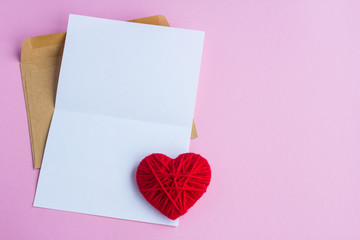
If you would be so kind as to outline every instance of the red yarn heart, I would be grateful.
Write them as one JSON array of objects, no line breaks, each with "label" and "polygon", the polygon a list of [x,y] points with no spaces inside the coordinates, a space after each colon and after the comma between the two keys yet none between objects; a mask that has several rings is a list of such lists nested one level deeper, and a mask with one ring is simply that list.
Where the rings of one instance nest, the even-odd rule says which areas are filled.
[{"label": "red yarn heart", "polygon": [[192,207],[203,194],[206,190],[210,182],[211,176],[211,170],[207,160],[198,154],[190,153],[180,154],[176,159],[172,159],[162,154],[152,154],[143,159],[140,163],[137,169],[136,176],[137,184],[140,191],[147,201],[167,217],[174,220],[186,213],[188,209]]}]

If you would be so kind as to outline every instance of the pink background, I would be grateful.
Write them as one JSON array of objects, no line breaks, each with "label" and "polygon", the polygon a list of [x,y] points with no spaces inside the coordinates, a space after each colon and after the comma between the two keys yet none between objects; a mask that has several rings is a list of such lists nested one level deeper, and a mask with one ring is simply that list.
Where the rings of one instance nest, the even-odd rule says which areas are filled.
[{"label": "pink background", "polygon": [[[0,0],[0,239],[158,239],[297,239],[301,240],[338,239],[360,239],[360,17],[360,1],[320,1],[315,0],[299,1],[238,1],[205,1],[184,0],[180,1],[68,0],[23,0]],[[37,169],[33,171],[25,106],[19,66],[20,47],[24,39],[34,36],[65,31],[69,13],[124,20],[160,14],[165,15],[172,26],[206,31],[206,35],[195,117],[200,137],[191,141],[191,150],[207,157],[213,169],[213,179],[207,193],[189,213],[181,218],[180,225],[176,228],[32,207],[38,174]]]}]

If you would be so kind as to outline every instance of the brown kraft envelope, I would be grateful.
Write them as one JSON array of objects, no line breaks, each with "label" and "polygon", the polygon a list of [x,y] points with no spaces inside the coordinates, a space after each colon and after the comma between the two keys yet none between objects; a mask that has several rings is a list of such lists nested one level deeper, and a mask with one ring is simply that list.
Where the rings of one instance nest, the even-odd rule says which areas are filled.
[{"label": "brown kraft envelope", "polygon": [[[27,111],[29,130],[31,143],[34,168],[40,168],[45,147],[47,137],[55,105],[55,101],[58,79],[66,33],[59,33],[41,36],[25,39],[22,44],[21,57],[20,65],[26,105]],[[129,21],[132,22],[156,25],[165,26],[169,26],[165,17],[161,15],[149,17]],[[194,121],[190,138],[197,138],[197,133]]]}]

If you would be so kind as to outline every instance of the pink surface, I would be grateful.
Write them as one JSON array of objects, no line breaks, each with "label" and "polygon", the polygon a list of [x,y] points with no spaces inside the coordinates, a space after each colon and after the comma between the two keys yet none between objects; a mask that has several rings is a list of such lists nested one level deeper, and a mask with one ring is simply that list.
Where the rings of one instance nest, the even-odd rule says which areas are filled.
[{"label": "pink surface", "polygon": [[[0,6],[0,239],[155,239],[302,239],[360,239],[360,27],[360,1],[237,1],[167,1],[79,0],[33,1],[1,0]],[[213,169],[213,178],[207,193],[189,213],[181,218],[179,227],[175,228],[32,207],[38,172],[32,168],[30,145],[19,65],[19,56],[22,40],[34,36],[65,31],[69,13],[124,20],[160,14],[165,15],[172,26],[206,31],[206,35],[195,117],[200,137],[191,142],[191,150],[207,157]]]}]

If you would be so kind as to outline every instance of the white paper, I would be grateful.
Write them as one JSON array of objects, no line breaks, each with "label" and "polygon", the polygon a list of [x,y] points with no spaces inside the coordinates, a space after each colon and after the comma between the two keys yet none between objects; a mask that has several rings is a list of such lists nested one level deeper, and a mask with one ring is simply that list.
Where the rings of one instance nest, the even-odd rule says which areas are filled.
[{"label": "white paper", "polygon": [[125,219],[177,226],[178,221],[171,220],[161,214],[146,201],[138,190],[135,178],[136,167],[144,157],[152,153],[158,152],[174,157],[189,150],[190,138],[204,36],[204,32],[142,24],[124,22],[74,15],[70,15],[57,93],[56,106],[48,137],[34,203],[34,206]]}]

